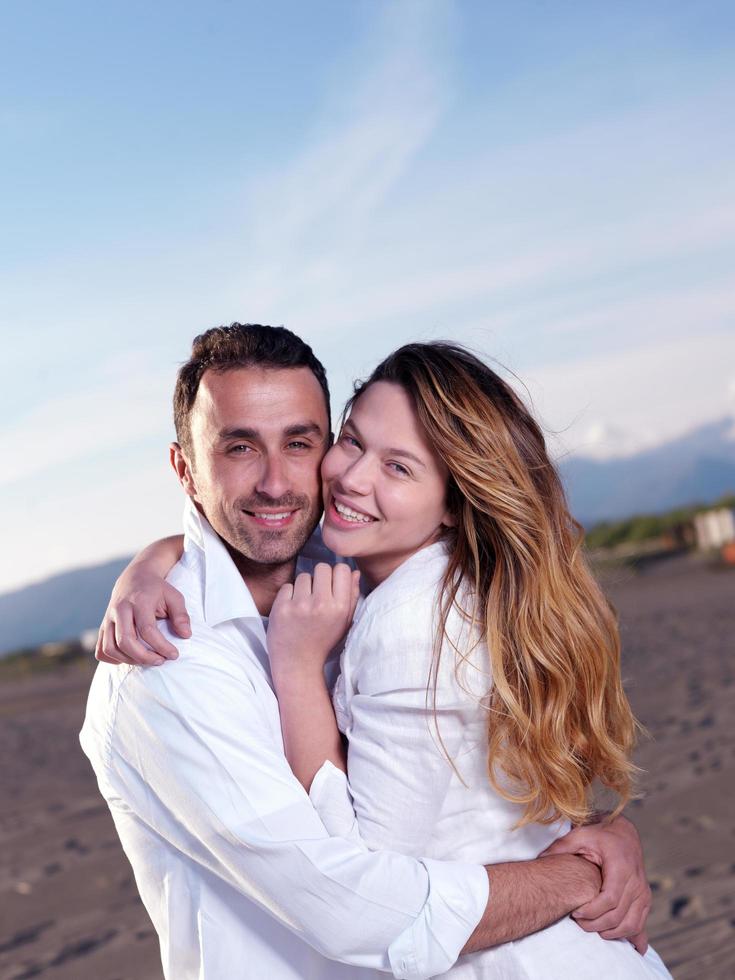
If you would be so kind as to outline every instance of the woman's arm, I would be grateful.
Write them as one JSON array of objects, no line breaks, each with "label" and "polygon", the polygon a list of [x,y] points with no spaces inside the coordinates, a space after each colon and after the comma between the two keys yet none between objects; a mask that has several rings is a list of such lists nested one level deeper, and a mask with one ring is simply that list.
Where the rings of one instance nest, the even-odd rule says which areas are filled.
[{"label": "woman's arm", "polygon": [[178,655],[175,647],[166,640],[156,626],[156,619],[168,618],[173,631],[185,639],[191,635],[190,624],[183,598],[179,592],[165,581],[165,577],[181,557],[183,550],[183,536],[177,535],[157,541],[143,549],[124,570],[115,585],[99,631],[95,655],[98,660],[114,664],[126,663],[151,666],[160,665],[167,659],[175,659]]},{"label": "woman's arm", "polygon": [[346,772],[344,750],[324,676],[325,661],[349,628],[359,593],[359,574],[342,563],[333,567],[320,563],[315,569],[313,578],[307,574],[299,575],[294,584],[282,586],[271,611],[268,629],[268,645],[273,683],[278,698],[285,753],[294,774],[308,792],[314,777],[327,760]]}]

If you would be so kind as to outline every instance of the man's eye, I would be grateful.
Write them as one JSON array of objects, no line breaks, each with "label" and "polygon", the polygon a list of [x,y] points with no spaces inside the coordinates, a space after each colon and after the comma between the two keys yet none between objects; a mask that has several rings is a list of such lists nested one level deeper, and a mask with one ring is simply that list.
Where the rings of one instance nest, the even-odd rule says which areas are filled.
[{"label": "man's eye", "polygon": [[288,443],[288,448],[293,449],[306,449],[310,448],[310,444],[303,441],[296,440]]},{"label": "man's eye", "polygon": [[252,451],[252,447],[244,444],[238,444],[229,448],[228,452],[236,454],[240,454],[247,453]]}]

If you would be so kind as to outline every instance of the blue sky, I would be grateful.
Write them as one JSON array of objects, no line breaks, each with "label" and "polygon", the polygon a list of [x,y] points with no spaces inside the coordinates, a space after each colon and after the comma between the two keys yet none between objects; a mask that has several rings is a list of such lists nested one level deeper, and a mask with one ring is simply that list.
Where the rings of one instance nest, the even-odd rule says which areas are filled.
[{"label": "blue sky", "polygon": [[735,410],[735,9],[731,3],[690,2],[366,2],[51,3],[6,2],[0,11],[0,328],[14,355],[2,391],[0,498],[12,557],[0,574],[2,591],[67,567],[118,555],[178,526],[180,493],[166,462],[172,382],[193,334],[234,319],[286,324],[310,341],[329,369],[336,401],[391,348],[408,339],[452,336],[499,360],[522,377],[557,451],[603,456],[630,453]]}]

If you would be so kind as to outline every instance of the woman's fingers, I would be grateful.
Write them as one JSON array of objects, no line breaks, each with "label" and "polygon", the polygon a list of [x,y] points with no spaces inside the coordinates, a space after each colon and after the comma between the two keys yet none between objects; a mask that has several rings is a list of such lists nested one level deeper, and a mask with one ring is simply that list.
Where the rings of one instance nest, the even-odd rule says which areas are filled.
[{"label": "woman's fingers", "polygon": [[331,603],[334,596],[333,569],[329,564],[321,562],[316,565],[314,569],[312,584],[312,594],[317,600]]},{"label": "woman's fingers", "polygon": [[104,621],[99,630],[95,650],[95,657],[98,661],[115,665],[119,665],[122,661],[118,658],[105,651],[109,644],[106,633]]},{"label": "woman's fingers", "polygon": [[309,573],[303,572],[296,577],[293,586],[293,599],[296,601],[310,597],[312,593],[312,577]]},{"label": "woman's fingers", "polygon": [[[114,638],[115,648],[113,652],[114,656],[124,656],[126,662],[148,666],[156,666],[162,664],[165,659],[157,653],[148,649],[138,638],[138,632],[147,640],[146,634],[155,640],[149,626],[138,627],[137,633],[132,608],[129,603],[120,603],[114,623]],[[154,623],[151,629],[163,640],[163,638]]]},{"label": "woman's fingers", "polygon": [[[165,581],[163,588],[165,605],[168,612],[168,618],[171,629],[182,638],[190,638],[192,633],[190,619],[186,609],[185,600],[179,591]],[[157,647],[158,652],[165,656],[169,656],[175,659],[179,655],[175,647],[164,639],[164,649],[173,652],[167,652]]]},{"label": "woman's fingers", "polygon": [[647,933],[644,929],[643,931],[633,936],[628,937],[629,941],[633,944],[637,951],[643,956],[647,952],[648,946],[648,937]]},{"label": "woman's fingers", "polygon": [[356,606],[360,596],[360,588],[361,574],[359,570],[355,569],[351,575],[351,583],[350,581],[351,591],[349,617],[350,623],[352,620],[355,612]]},{"label": "woman's fingers", "polygon": [[98,639],[98,647],[96,653],[97,660],[116,665],[127,664],[131,665],[135,663],[118,648],[115,638],[115,628],[114,621],[108,617],[102,627]]},{"label": "woman's fingers", "polygon": [[340,562],[335,565],[331,570],[332,584],[332,592],[335,600],[347,610],[351,600],[351,570],[349,566]]}]

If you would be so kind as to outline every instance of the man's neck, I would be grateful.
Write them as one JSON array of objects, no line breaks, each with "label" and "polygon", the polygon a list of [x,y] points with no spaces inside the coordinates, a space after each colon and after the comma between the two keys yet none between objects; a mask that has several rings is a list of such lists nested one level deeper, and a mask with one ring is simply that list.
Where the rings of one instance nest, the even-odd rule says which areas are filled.
[{"label": "man's neck", "polygon": [[252,596],[259,613],[263,616],[268,616],[276,596],[282,585],[293,581],[296,565],[296,557],[284,563],[272,564],[261,564],[253,562],[234,550],[225,542],[228,551],[247,586]]}]

